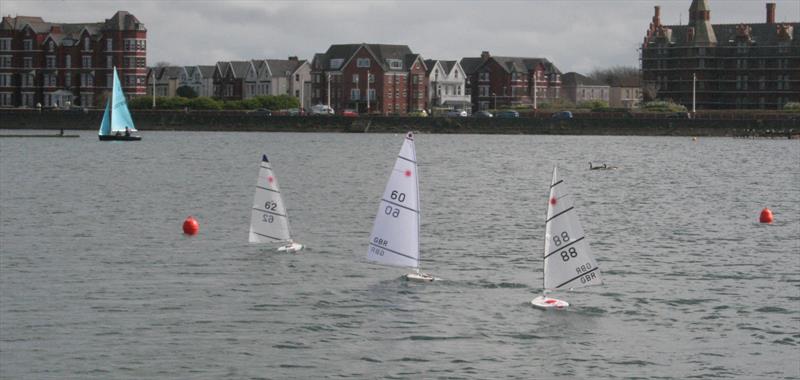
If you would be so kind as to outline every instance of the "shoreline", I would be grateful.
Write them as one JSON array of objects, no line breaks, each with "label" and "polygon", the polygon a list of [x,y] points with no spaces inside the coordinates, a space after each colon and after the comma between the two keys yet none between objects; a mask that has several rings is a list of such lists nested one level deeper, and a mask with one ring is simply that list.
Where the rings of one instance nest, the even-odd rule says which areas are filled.
[{"label": "shoreline", "polygon": [[[131,110],[137,129],[143,132],[152,131],[322,132],[355,133],[401,133],[411,130],[427,133],[458,134],[510,134],[567,135],[693,136],[800,138],[800,114],[756,115],[762,118],[732,119],[723,118],[726,114],[712,114],[696,119],[671,119],[655,113],[651,118],[601,114],[579,115],[572,119],[560,120],[538,117],[503,118],[445,117],[366,116],[356,117],[328,116],[260,116],[242,111]],[[103,110],[29,110],[8,109],[0,111],[3,122],[0,129],[69,130],[97,130],[102,118]]]}]

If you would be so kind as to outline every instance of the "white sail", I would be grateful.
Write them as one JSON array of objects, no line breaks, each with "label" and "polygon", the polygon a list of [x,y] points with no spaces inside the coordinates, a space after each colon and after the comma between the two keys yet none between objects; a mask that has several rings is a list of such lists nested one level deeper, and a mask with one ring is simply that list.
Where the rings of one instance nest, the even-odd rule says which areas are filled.
[{"label": "white sail", "polygon": [[289,240],[290,236],[288,216],[281,196],[278,184],[266,155],[263,155],[257,179],[253,205],[251,213],[251,221],[249,235],[249,243],[259,243],[283,241]]},{"label": "white sail", "polygon": [[382,264],[394,266],[419,268],[419,231],[420,223],[417,167],[413,133],[409,132],[406,137],[391,173],[380,203],[370,238],[367,259]]},{"label": "white sail", "polygon": [[575,210],[572,198],[563,180],[558,177],[557,170],[554,166],[549,198],[546,225],[544,251],[544,288],[552,290],[562,288],[575,288],[593,285],[598,285],[602,283],[598,266],[592,254]]}]

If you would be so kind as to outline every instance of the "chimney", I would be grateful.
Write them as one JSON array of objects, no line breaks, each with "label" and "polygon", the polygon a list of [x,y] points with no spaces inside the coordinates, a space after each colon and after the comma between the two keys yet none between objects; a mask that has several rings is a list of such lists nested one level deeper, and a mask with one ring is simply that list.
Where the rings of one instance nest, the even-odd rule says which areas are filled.
[{"label": "chimney", "polygon": [[298,57],[296,56],[290,56],[289,55],[288,60],[293,61],[297,61],[298,59]]},{"label": "chimney", "polygon": [[486,60],[491,57],[489,51],[482,51],[481,56],[480,56],[482,60]]},{"label": "chimney", "polygon": [[770,24],[774,24],[775,22],[775,16],[776,4],[774,3],[767,3],[766,6],[766,23]]},{"label": "chimney", "polygon": [[652,20],[654,25],[657,26],[661,25],[660,18],[660,6],[654,6],[654,15]]}]

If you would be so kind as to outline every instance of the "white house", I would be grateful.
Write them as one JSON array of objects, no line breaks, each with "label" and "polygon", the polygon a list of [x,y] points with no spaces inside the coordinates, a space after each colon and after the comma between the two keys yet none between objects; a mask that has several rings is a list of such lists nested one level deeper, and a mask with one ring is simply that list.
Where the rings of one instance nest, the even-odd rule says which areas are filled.
[{"label": "white house", "polygon": [[430,60],[426,60],[425,63],[428,70],[428,78],[429,82],[428,91],[428,97],[431,108],[442,108],[464,110],[471,110],[470,96],[466,94],[466,77],[465,72],[459,61]]}]

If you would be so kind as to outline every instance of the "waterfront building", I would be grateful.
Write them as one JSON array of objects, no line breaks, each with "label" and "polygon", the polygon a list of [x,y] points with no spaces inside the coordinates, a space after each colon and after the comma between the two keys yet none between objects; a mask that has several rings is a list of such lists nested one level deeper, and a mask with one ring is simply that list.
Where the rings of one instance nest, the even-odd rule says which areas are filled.
[{"label": "waterfront building", "polygon": [[424,60],[427,69],[428,91],[428,102],[431,108],[464,110],[471,111],[471,101],[470,97],[466,92],[466,74],[459,61],[454,60],[450,61],[440,60]]},{"label": "waterfront building", "polygon": [[193,89],[198,96],[203,97],[212,97],[213,95],[214,84],[213,84],[215,65],[195,65],[193,66],[186,66],[185,68],[188,79],[185,84]]},{"label": "waterfront building", "polygon": [[523,106],[534,108],[538,102],[552,101],[561,97],[561,72],[555,65],[545,58],[509,57],[492,56],[488,51],[484,51],[479,58],[462,58],[461,64],[469,78],[468,83],[474,111],[492,109]]},{"label": "waterfront building", "polygon": [[645,36],[641,49],[641,62],[644,96],[650,99],[671,100],[692,108],[694,88],[696,95],[694,99],[697,109],[723,109],[746,108],[779,109],[788,102],[800,102],[800,22],[775,22],[775,3],[766,3],[766,19],[764,23],[711,24],[711,9],[708,0],[693,0],[689,10],[689,21],[687,25],[662,25],[660,17],[660,7],[656,5],[654,15]]},{"label": "waterfront building", "polygon": [[624,77],[622,78],[615,78],[610,81],[609,106],[613,108],[622,108],[631,109],[639,107],[642,99],[641,77]]},{"label": "waterfront building", "polygon": [[288,95],[298,98],[302,107],[306,107],[309,103],[310,91],[310,63],[293,56],[286,60],[270,59],[264,59],[245,61],[218,62],[214,70],[213,78],[215,96],[225,100],[241,100],[248,99],[258,96],[267,96]]},{"label": "waterfront building", "polygon": [[147,32],[143,24],[133,15],[125,11],[118,11],[109,19],[96,23],[62,23],[46,22],[40,17],[27,16],[3,17],[0,23],[0,107],[33,107],[40,103],[43,107],[64,106],[68,104],[90,107],[102,106],[112,86],[112,68],[117,67],[125,95],[130,96],[144,95],[148,70],[146,64],[146,46]]},{"label": "waterfront building", "polygon": [[577,105],[583,102],[592,101],[600,101],[609,102],[610,92],[610,86],[599,81],[590,78],[575,72],[570,72],[562,75],[562,91],[564,98]]},{"label": "waterfront building", "polygon": [[311,99],[314,104],[330,104],[338,113],[345,109],[353,109],[360,113],[395,114],[401,115],[414,111],[428,109],[428,82],[426,78],[427,68],[420,55],[413,53],[407,45],[367,44],[353,44],[331,45],[326,52],[316,54],[311,64],[312,88],[313,93]]}]

